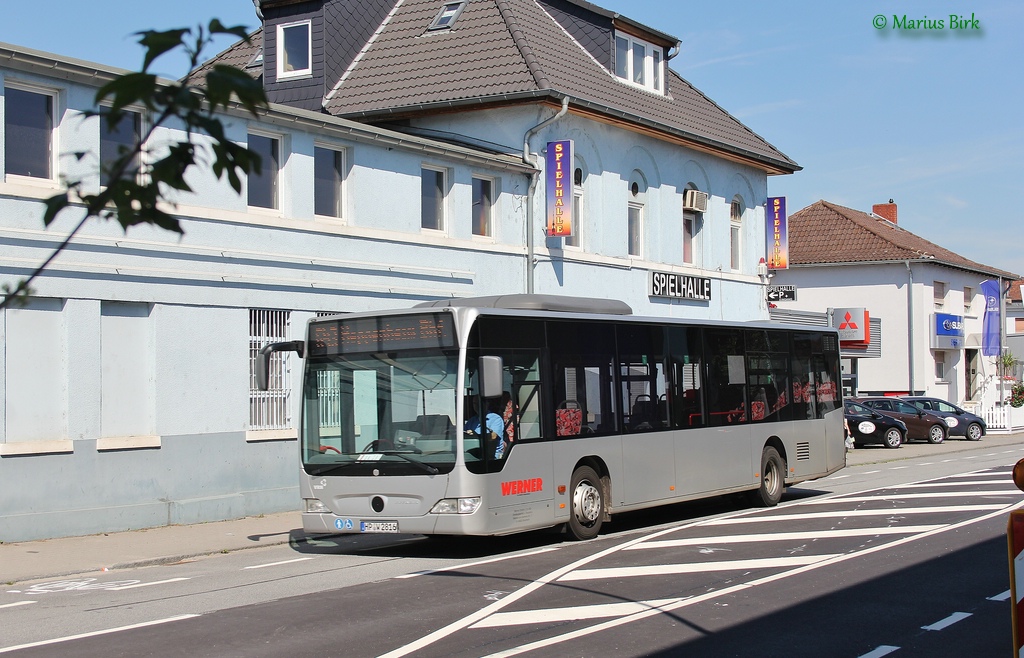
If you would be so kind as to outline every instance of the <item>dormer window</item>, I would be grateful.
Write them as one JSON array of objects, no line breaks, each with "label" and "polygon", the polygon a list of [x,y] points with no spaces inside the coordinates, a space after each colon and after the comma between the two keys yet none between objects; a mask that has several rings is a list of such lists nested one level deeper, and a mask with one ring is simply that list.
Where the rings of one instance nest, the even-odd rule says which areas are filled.
[{"label": "dormer window", "polygon": [[299,22],[277,25],[277,76],[278,80],[309,76],[312,74],[311,29],[311,21],[307,20]]},{"label": "dormer window", "polygon": [[432,23],[427,30],[436,30],[450,28],[460,15],[466,4],[466,0],[456,2],[448,2],[444,4]]},{"label": "dormer window", "polygon": [[615,76],[630,84],[660,93],[664,92],[663,79],[663,51],[661,47],[624,33],[615,33]]}]

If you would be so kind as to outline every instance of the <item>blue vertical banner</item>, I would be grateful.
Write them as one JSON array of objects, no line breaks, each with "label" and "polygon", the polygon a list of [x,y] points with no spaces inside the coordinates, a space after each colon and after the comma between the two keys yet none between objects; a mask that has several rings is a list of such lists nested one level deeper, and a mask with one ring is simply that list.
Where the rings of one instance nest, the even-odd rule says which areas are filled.
[{"label": "blue vertical banner", "polygon": [[987,356],[998,356],[1001,351],[1001,316],[999,283],[993,280],[986,280],[979,285],[985,298],[986,304],[983,322],[982,347],[982,355]]},{"label": "blue vertical banner", "polygon": [[786,197],[768,197],[766,205],[766,227],[767,265],[769,269],[788,269],[788,257],[789,253],[786,202]]},{"label": "blue vertical banner", "polygon": [[571,235],[574,163],[573,140],[547,142],[546,161],[546,227],[548,237],[563,237]]}]

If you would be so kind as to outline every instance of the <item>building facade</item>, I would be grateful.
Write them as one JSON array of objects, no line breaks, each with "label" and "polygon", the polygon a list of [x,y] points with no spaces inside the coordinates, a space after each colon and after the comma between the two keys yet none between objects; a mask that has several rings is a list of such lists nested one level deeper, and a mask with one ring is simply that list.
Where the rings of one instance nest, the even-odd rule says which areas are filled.
[{"label": "building facade", "polygon": [[[177,194],[173,211],[185,234],[91,221],[36,283],[30,303],[2,311],[0,371],[0,540],[12,541],[215,520],[298,508],[295,407],[302,364],[295,358],[278,369],[269,392],[255,391],[252,363],[256,349],[270,341],[302,339],[306,320],[321,314],[392,308],[451,297],[532,292],[620,298],[641,315],[762,320],[768,316],[756,263],[763,252],[767,176],[795,172],[797,165],[685,83],[665,65],[678,41],[586,3],[508,3],[382,3],[330,2],[262,3],[263,27],[252,40],[219,56],[263,80],[272,105],[256,119],[235,108],[222,115],[229,138],[262,154],[265,172],[244,181],[241,195],[206,170],[192,173],[193,194]],[[0,277],[13,284],[46,258],[77,220],[72,208],[47,229],[42,226],[43,201],[61,190],[63,177],[79,177],[98,190],[97,165],[118,142],[90,112],[96,89],[121,71],[0,43]],[[547,144],[567,140],[573,143],[571,236],[550,236],[545,227]],[[408,56],[445,72],[445,84],[412,84],[433,74],[413,68],[407,80],[382,79],[376,61],[394,74],[404,70],[390,54],[411,38],[428,47]],[[477,53],[452,49],[452,39],[476,43],[497,21],[517,27]],[[169,128],[151,137],[155,143],[183,137]],[[340,31],[357,14],[367,25]],[[518,91],[502,87],[501,65]],[[140,131],[148,119],[140,109],[133,130]]]}]

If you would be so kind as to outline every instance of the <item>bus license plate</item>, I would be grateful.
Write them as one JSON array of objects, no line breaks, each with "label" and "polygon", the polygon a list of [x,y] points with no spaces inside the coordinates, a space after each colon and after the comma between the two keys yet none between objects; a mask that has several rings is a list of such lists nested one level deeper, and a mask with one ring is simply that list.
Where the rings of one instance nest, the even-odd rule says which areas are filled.
[{"label": "bus license plate", "polygon": [[398,533],[399,530],[397,521],[360,521],[360,531],[364,533]]}]

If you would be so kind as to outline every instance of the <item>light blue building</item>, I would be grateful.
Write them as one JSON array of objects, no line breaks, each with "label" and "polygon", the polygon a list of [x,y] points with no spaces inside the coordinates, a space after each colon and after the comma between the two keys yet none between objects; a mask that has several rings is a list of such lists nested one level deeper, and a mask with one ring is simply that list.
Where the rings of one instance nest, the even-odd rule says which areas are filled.
[{"label": "light blue building", "polygon": [[[4,310],[0,328],[0,541],[12,541],[232,518],[299,508],[294,414],[301,362],[286,362],[267,393],[253,390],[253,352],[268,341],[302,338],[305,321],[319,314],[402,307],[437,298],[529,292],[618,298],[641,314],[699,318],[766,319],[768,315],[757,265],[764,252],[764,211],[768,175],[792,173],[799,166],[698,92],[666,65],[679,46],[674,38],[582,1],[371,1],[260,2],[264,26],[249,45],[240,44],[219,57],[262,79],[273,104],[257,121],[238,109],[223,116],[231,138],[261,152],[272,165],[237,194],[207,171],[194,173],[194,193],[175,199],[184,237],[145,226],[125,233],[115,223],[91,222],[38,281],[29,306]],[[42,201],[60,191],[62,177],[88,175],[116,141],[82,112],[91,110],[95,89],[120,71],[0,43],[0,280],[11,284],[45,259],[76,221],[74,210],[45,230]],[[571,237],[548,237],[545,225],[547,143],[573,140]],[[357,29],[347,18],[355,11],[365,19]],[[181,138],[167,129],[153,140]],[[79,162],[70,153],[92,153]]]}]

